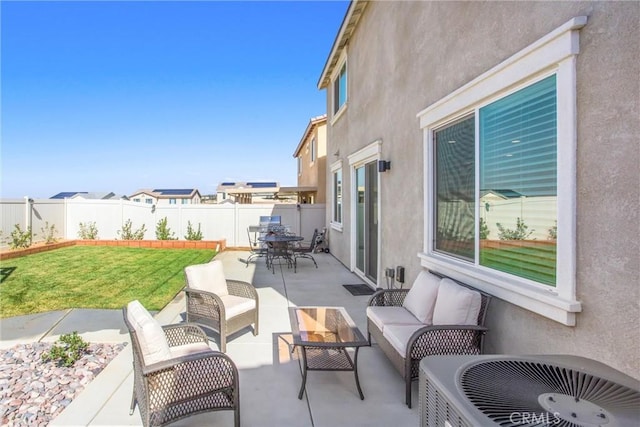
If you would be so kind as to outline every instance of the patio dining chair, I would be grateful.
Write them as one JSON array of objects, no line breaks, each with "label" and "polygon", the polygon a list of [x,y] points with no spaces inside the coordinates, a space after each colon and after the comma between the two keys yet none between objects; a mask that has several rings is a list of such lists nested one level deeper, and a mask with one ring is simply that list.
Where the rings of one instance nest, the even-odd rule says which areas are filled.
[{"label": "patio dining chair", "polygon": [[226,344],[228,336],[253,324],[253,334],[258,336],[259,324],[259,303],[257,291],[250,283],[225,278],[222,261],[214,260],[209,263],[189,266],[185,268],[186,284],[185,290],[186,298],[186,320],[218,333],[220,337],[220,350],[226,353]]},{"label": "patio dining chair", "polygon": [[247,229],[248,238],[249,240],[250,254],[246,260],[247,267],[251,259],[259,257],[266,257],[267,253],[267,247],[264,243],[259,240],[259,238],[263,232],[263,227],[259,226],[249,226]]},{"label": "patio dining chair", "polygon": [[234,363],[227,355],[211,349],[208,344],[208,338],[202,329],[196,325],[187,323],[161,326],[136,299],[123,308],[123,317],[131,338],[133,357],[134,383],[130,411],[131,416],[137,403],[144,427],[162,426],[193,415],[210,411],[229,410],[234,411],[234,426],[240,427],[239,378],[237,368]]},{"label": "patio dining chair", "polygon": [[318,238],[319,234],[317,229],[315,229],[311,241],[306,245],[303,243],[298,246],[294,246],[292,249],[294,269],[294,272],[297,272],[297,262],[298,258],[304,258],[312,260],[316,268],[319,268],[312,254],[315,252],[316,247],[318,243]]}]

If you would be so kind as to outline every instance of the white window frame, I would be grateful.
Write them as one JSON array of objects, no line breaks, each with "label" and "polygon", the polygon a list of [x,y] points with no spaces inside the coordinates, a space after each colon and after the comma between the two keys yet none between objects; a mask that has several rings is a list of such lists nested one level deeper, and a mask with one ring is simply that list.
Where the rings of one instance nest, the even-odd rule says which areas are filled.
[{"label": "white window frame", "polygon": [[434,236],[432,219],[435,211],[433,181],[430,172],[425,174],[425,200],[424,243],[423,252],[419,254],[422,266],[435,270],[472,285],[499,298],[569,326],[574,326],[576,313],[581,311],[581,303],[576,300],[576,153],[577,139],[576,82],[576,57],[579,52],[579,30],[586,25],[587,17],[581,16],[574,18],[470,82],[430,106],[418,114],[424,139],[424,171],[433,171],[434,151],[433,131],[454,120],[475,111],[479,108],[552,74],[556,74],[558,123],[557,128],[557,170],[558,218],[556,286],[551,287],[494,270],[480,268],[473,264],[435,251],[433,246]]},{"label": "white window frame", "polygon": [[301,176],[302,174],[302,157],[301,155],[297,157],[297,162],[298,176]]},{"label": "white window frame", "polygon": [[[333,125],[344,113],[347,108],[349,100],[349,92],[348,87],[349,73],[346,53],[343,51],[332,74],[331,79],[330,88],[331,98],[330,109],[332,116],[331,124]],[[339,80],[340,73],[343,67],[345,67],[346,78],[345,85],[345,101],[337,110],[334,110],[336,96],[335,83],[338,78]]]},{"label": "white window frame", "polygon": [[[344,180],[344,173],[342,165],[342,160],[338,160],[330,166],[331,180],[331,217],[330,224],[331,228],[337,231],[341,232],[343,231],[345,191]],[[341,172],[342,178],[342,203],[341,216],[340,221],[336,221],[334,217],[334,213],[336,201],[335,186],[335,175],[337,172]]]},{"label": "white window frame", "polygon": [[311,139],[310,144],[310,163],[313,164],[316,160],[316,140],[315,136]]}]

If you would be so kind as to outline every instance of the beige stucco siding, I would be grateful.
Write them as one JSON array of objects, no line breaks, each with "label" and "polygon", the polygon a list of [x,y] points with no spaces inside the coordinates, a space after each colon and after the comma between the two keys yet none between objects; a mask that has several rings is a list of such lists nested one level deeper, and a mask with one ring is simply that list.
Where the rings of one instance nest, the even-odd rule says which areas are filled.
[{"label": "beige stucco siding", "polygon": [[[317,191],[314,202],[317,203],[326,203],[326,164],[327,160],[326,141],[326,121],[313,127],[313,131],[309,133],[298,155],[301,159],[301,169],[298,178],[298,186],[303,187],[316,187]],[[311,144],[314,137],[316,142],[316,157],[314,161],[311,161]]]},{"label": "beige stucco siding", "polygon": [[[343,231],[330,230],[331,252],[346,265],[350,266],[351,200],[351,178],[347,156],[381,138],[383,159],[392,161],[391,171],[379,174],[381,208],[379,286],[384,286],[383,268],[405,265],[409,285],[419,272],[424,235],[424,185],[429,185],[431,171],[424,171],[423,135],[416,114],[573,18],[588,15],[588,23],[580,32],[580,53],[577,57],[577,296],[584,310],[577,315],[577,325],[571,328],[495,298],[488,316],[488,353],[559,353],[578,354],[599,360],[640,379],[640,258],[638,216],[640,205],[640,90],[638,76],[640,72],[640,2],[373,2],[368,5],[347,47],[348,73],[348,98],[346,111],[332,123],[330,89],[327,96],[329,164],[342,159],[344,186]],[[327,224],[332,212],[328,205]],[[332,156],[339,149],[339,157]]]}]

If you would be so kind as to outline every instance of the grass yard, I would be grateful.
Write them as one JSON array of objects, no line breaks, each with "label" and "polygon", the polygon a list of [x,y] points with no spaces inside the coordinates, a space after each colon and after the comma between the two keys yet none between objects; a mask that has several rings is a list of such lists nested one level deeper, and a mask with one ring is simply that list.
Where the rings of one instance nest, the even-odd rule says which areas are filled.
[{"label": "grass yard", "polygon": [[0,265],[0,318],[71,308],[86,308],[119,309],[136,298],[149,310],[161,310],[185,285],[184,270],[186,266],[210,261],[216,252],[212,250],[190,249],[158,249],[94,246],[74,246],[2,261]]}]

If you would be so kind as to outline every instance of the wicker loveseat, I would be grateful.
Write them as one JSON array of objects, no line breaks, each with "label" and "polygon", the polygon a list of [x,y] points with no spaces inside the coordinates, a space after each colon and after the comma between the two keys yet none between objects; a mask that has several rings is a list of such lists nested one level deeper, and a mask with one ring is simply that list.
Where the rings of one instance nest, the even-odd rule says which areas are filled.
[{"label": "wicker loveseat", "polygon": [[418,275],[411,289],[400,289],[380,290],[372,295],[367,308],[367,320],[368,338],[370,342],[372,337],[405,380],[405,394],[406,404],[411,408],[411,382],[419,377],[419,363],[424,357],[432,355],[463,354],[479,354],[483,353],[484,337],[488,329],[484,325],[488,305],[490,301],[490,296],[463,284],[425,270]]},{"label": "wicker loveseat", "polygon": [[137,402],[144,427],[162,426],[192,415],[210,411],[227,410],[234,410],[234,423],[236,427],[240,426],[239,382],[237,369],[233,361],[225,354],[211,349],[206,335],[200,327],[194,324],[184,323],[161,326],[137,300],[129,303],[123,310],[124,321],[129,331],[133,353],[134,385],[130,411],[132,415]]}]

